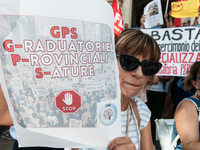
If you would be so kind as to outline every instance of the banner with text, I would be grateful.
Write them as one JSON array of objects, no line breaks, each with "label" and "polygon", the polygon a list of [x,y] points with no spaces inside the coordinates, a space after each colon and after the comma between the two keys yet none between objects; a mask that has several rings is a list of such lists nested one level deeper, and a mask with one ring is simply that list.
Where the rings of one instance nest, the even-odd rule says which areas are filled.
[{"label": "banner with text", "polygon": [[181,27],[179,28],[170,28],[160,29],[142,30],[143,32],[148,34],[152,36],[157,42],[158,43],[161,50],[161,52],[160,61],[163,65],[161,69],[158,73],[158,75],[177,76],[186,76],[188,71],[193,63],[196,61],[200,61],[200,39],[199,41],[200,33],[200,29],[195,27]]},{"label": "banner with text", "polygon": [[199,0],[188,0],[190,1],[186,1],[172,2],[171,5],[172,12],[171,16],[175,18],[181,18],[192,17],[196,17],[198,16]]},{"label": "banner with text", "polygon": [[[120,101],[120,95],[118,71],[114,45],[114,21],[112,8],[105,0],[88,0],[84,1],[80,0],[75,1],[67,0],[60,0],[59,3],[55,0],[17,0],[2,0],[0,7],[0,61],[0,75],[2,88],[12,116],[17,135],[17,139],[21,147],[37,146],[60,147],[60,148],[69,147],[106,147],[111,140],[121,135],[120,114],[121,110]],[[109,109],[110,114],[106,113]],[[113,76],[110,77],[111,71]]]}]

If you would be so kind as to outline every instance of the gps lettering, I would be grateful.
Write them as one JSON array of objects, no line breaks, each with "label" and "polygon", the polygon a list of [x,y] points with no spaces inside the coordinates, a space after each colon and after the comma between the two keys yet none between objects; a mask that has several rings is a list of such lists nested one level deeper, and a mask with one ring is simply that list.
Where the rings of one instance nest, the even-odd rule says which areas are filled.
[{"label": "gps lettering", "polygon": [[[22,44],[15,44],[14,40],[8,39],[3,42],[3,46],[6,51],[10,53],[12,61],[13,66],[17,66],[18,63],[28,63],[32,66],[36,66],[38,68],[35,68],[36,78],[42,78],[46,75],[51,75],[51,78],[62,78],[62,77],[66,78],[70,75],[74,77],[81,76],[81,77],[86,76],[95,76],[94,69],[94,64],[99,64],[108,63],[108,52],[111,52],[111,43],[107,42],[103,42],[95,41],[95,42],[80,40],[74,40],[78,38],[77,29],[74,27],[70,28],[66,27],[53,26],[50,30],[50,34],[54,39],[49,39],[42,42],[39,38],[34,44],[34,41],[28,39],[24,39]],[[28,55],[29,57],[13,53],[23,49]],[[52,66],[55,68],[52,70],[43,70],[42,66]]]},{"label": "gps lettering", "polygon": [[63,27],[55,26],[53,27],[52,27],[50,31],[51,35],[55,38],[60,38],[60,37],[64,38],[67,36],[65,35],[71,34],[71,38],[74,39],[76,39],[78,36],[76,32],[76,28],[72,28],[70,29],[67,27]]}]

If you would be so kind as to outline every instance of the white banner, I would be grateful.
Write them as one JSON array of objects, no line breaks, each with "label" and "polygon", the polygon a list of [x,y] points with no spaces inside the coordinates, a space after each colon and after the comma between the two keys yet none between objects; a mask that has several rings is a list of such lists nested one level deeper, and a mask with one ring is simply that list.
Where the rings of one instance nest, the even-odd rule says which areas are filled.
[{"label": "white banner", "polygon": [[[0,5],[0,43],[1,41],[0,50],[1,61],[0,74],[2,89],[6,98],[16,131],[17,135],[17,139],[21,147],[36,146],[43,146],[63,148],[72,147],[106,147],[111,140],[121,135],[121,117],[120,95],[118,70],[114,46],[113,11],[111,6],[104,0],[78,0],[74,1],[70,0],[34,0],[1,0]],[[115,76],[112,79],[112,83],[108,77],[109,73],[107,65],[110,67]],[[107,110],[112,111],[112,116],[108,117],[103,117]],[[105,86],[108,81],[110,86]],[[90,80],[93,82],[84,82]]]},{"label": "white banner", "polygon": [[174,28],[154,29],[149,30],[147,29],[142,31],[150,35],[156,40],[159,45],[161,52],[160,61],[163,65],[161,69],[158,73],[158,75],[175,76],[186,76],[188,71],[193,63],[200,60],[200,39],[199,41],[200,33],[200,29],[195,27],[182,27],[180,28]]}]

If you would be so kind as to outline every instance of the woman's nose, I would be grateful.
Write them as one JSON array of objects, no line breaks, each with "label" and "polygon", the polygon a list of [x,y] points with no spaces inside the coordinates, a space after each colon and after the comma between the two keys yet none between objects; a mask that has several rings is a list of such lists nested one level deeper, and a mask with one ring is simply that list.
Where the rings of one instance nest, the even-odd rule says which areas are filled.
[{"label": "woman's nose", "polygon": [[142,65],[138,66],[138,68],[133,71],[131,71],[131,75],[138,77],[138,78],[143,77],[144,73],[143,75],[142,68],[142,66],[140,66]]}]

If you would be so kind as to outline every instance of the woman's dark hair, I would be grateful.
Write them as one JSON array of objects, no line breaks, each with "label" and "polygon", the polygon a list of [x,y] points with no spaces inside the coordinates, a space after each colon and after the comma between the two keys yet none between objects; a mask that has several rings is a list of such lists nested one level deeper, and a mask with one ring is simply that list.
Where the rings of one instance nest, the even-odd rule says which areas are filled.
[{"label": "woman's dark hair", "polygon": [[188,74],[183,82],[184,82],[184,88],[185,90],[189,90],[192,89],[193,86],[192,81],[193,80],[195,80],[195,82],[198,78],[199,73],[200,75],[200,61],[198,61],[194,63],[188,72],[190,73]]}]

